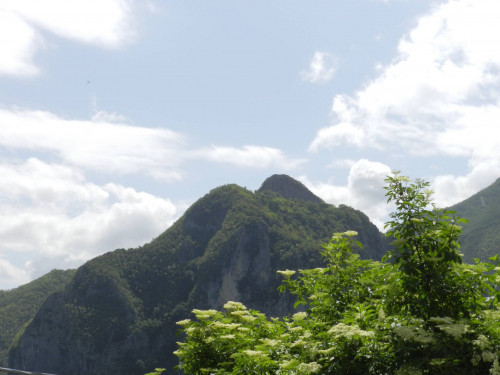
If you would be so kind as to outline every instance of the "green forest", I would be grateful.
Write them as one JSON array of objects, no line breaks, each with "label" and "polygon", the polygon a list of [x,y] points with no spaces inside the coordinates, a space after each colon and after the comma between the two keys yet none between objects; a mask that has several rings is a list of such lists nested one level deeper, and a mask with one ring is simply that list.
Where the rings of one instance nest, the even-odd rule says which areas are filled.
[{"label": "green forest", "polygon": [[70,279],[75,274],[75,270],[69,270],[65,271],[59,270],[53,270],[45,275],[27,284],[15,289],[8,291],[0,291],[0,366],[7,366],[8,349],[12,342],[17,336],[22,334],[24,328],[31,320],[47,297],[53,293],[63,288]]},{"label": "green forest", "polygon": [[[221,310],[207,309],[193,309],[193,316],[176,322],[180,328],[178,347],[174,354],[179,358],[179,369],[186,374],[298,374],[500,374],[500,316],[499,307],[500,259],[495,255],[486,260],[475,259],[466,264],[460,251],[461,227],[467,222],[451,210],[438,209],[432,202],[432,193],[427,182],[408,178],[396,173],[386,178],[386,198],[396,207],[386,225],[387,235],[393,245],[381,261],[361,259],[355,250],[361,245],[356,231],[337,232],[324,246],[321,254],[325,265],[317,268],[277,271],[283,280],[279,290],[296,298],[296,312],[284,317],[272,317],[251,309],[236,301],[228,301]],[[166,373],[161,368],[148,375]]]}]

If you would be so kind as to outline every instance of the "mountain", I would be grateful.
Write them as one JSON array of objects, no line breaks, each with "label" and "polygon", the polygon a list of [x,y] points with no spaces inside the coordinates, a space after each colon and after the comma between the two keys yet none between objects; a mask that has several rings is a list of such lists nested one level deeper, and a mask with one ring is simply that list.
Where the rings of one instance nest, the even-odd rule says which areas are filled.
[{"label": "mountain", "polygon": [[467,199],[449,208],[455,210],[458,216],[462,217],[470,221],[463,225],[463,232],[461,238],[461,250],[464,255],[464,261],[471,263],[475,257],[483,260],[500,253],[500,177],[493,184]]},{"label": "mountain", "polygon": [[317,267],[322,264],[319,254],[322,244],[330,238],[333,232],[356,230],[364,246],[360,254],[366,258],[380,258],[388,248],[385,238],[363,213],[344,205],[337,207],[325,203],[289,176],[275,175],[266,180],[258,191],[252,192],[236,185],[226,185],[213,190],[193,204],[177,222],[153,241],[139,248],[126,250],[119,249],[91,260],[82,266],[64,290],[50,296],[9,352],[9,367],[70,375],[141,375],[156,367],[171,368],[177,362],[172,353],[176,347],[176,321],[190,317],[192,308],[220,308],[228,300],[238,301],[272,316],[282,316],[292,311],[293,301],[289,295],[281,295],[276,291],[281,281],[275,270]]},{"label": "mountain", "polygon": [[48,296],[63,288],[75,273],[75,269],[66,271],[54,270],[47,274],[29,283],[14,289],[5,291],[0,291],[0,367],[7,366],[7,361],[8,349],[15,337],[33,318],[42,304]]},{"label": "mountain", "polygon": [[257,192],[268,191],[273,191],[285,198],[300,201],[318,203],[324,203],[323,200],[315,195],[300,182],[287,175],[273,175],[265,180],[260,188]]}]

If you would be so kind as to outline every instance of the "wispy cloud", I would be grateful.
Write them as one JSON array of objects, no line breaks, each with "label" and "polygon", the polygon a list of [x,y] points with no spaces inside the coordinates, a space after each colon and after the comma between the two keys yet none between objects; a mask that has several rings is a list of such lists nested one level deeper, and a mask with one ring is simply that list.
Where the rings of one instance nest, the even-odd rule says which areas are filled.
[{"label": "wispy cloud", "polygon": [[337,68],[338,63],[337,58],[333,55],[329,53],[325,52],[315,52],[309,66],[309,69],[301,72],[301,78],[305,81],[312,83],[318,84],[322,84],[326,83],[330,81],[334,78]]},{"label": "wispy cloud", "polygon": [[15,149],[52,154],[61,164],[108,174],[133,174],[144,175],[168,182],[182,180],[182,166],[190,160],[203,160],[252,168],[275,168],[290,170],[303,164],[306,160],[289,158],[279,149],[265,146],[249,145],[240,148],[215,145],[196,150],[189,149],[186,138],[181,134],[165,128],[152,128],[130,125],[123,123],[126,119],[119,114],[100,111],[90,120],[70,120],[45,111],[37,111],[17,109],[0,109],[0,145],[8,149]]},{"label": "wispy cloud", "polygon": [[[469,159],[470,175],[461,178],[472,179],[467,185],[479,187],[491,182],[500,172],[500,65],[500,27],[498,23],[500,16],[500,3],[493,0],[462,0],[446,2],[419,19],[417,26],[399,42],[399,56],[390,64],[380,68],[380,75],[352,96],[338,94],[333,101],[332,112],[335,118],[333,125],[320,130],[309,147],[311,151],[348,144],[361,148],[370,147],[408,153],[412,155],[442,155],[463,156]],[[452,201],[464,199],[471,190],[456,190],[457,194]],[[465,185],[460,178],[447,178],[447,184]]]},{"label": "wispy cloud", "polygon": [[279,149],[263,146],[247,145],[240,148],[219,146],[213,146],[202,149],[194,153],[197,157],[219,163],[230,164],[243,167],[256,168],[275,168],[289,170],[296,168],[304,163],[305,159],[290,159]]},{"label": "wispy cloud", "polygon": [[[178,133],[162,128],[151,128],[135,126],[119,123],[109,122],[110,115],[102,115],[95,117],[94,121],[74,120],[69,120],[45,111],[17,110],[0,109],[0,146],[35,151],[42,151],[52,153],[60,159],[63,163],[86,169],[110,173],[126,174],[133,173],[144,174],[168,181],[181,179],[181,174],[177,168],[181,162],[184,137]],[[121,116],[114,114],[112,120],[120,120]]]}]

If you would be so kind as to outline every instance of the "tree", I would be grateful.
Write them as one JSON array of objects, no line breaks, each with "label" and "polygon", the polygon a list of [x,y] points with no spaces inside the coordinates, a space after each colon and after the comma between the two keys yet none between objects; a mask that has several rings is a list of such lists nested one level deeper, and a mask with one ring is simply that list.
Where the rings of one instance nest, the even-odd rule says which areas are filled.
[{"label": "tree", "polygon": [[388,200],[395,203],[396,209],[387,225],[395,246],[383,263],[361,259],[351,250],[360,243],[355,240],[356,232],[336,233],[322,251],[326,267],[296,271],[278,271],[284,278],[280,291],[293,293],[303,310],[282,319],[270,318],[237,302],[227,302],[223,311],[209,310],[192,310],[197,319],[180,321],[185,337],[175,354],[179,357],[181,369],[187,374],[485,374],[500,374],[500,320],[498,284],[500,280],[497,256],[488,263],[462,264],[459,250],[460,219],[431,205],[428,183],[420,180],[413,181],[396,173],[386,179]]},{"label": "tree", "polygon": [[401,272],[402,289],[401,302],[405,310],[413,314],[427,319],[432,316],[469,317],[483,307],[478,301],[482,301],[474,287],[464,280],[463,275],[457,276],[457,265],[462,264],[462,255],[459,251],[459,237],[462,229],[458,224],[466,222],[466,220],[455,216],[455,212],[439,209],[431,202],[430,198],[433,192],[429,188],[429,183],[419,179],[413,182],[407,177],[401,176],[397,172],[386,178],[388,202],[393,202],[397,208],[390,216],[392,220],[386,223],[385,228],[389,228],[387,235],[395,239],[395,250],[387,253],[386,259],[393,259]]}]

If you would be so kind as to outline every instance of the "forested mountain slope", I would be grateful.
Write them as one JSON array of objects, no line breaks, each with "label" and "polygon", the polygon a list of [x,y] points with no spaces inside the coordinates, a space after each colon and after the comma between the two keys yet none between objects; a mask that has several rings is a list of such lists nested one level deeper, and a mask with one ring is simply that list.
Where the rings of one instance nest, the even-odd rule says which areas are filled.
[{"label": "forested mountain slope", "polygon": [[471,263],[474,257],[484,260],[498,253],[500,248],[500,178],[493,184],[467,199],[451,207],[451,209],[456,211],[459,216],[468,220],[469,222],[463,225],[463,232],[461,237],[462,251],[466,262]]},{"label": "forested mountain slope", "polygon": [[5,291],[0,291],[0,367],[7,365],[7,359],[8,349],[15,337],[34,316],[42,304],[48,296],[57,291],[63,289],[66,284],[75,273],[75,270],[69,270],[65,271],[59,270],[53,270],[47,274],[29,283],[14,289]]},{"label": "forested mountain slope", "polygon": [[388,248],[385,238],[363,213],[343,205],[336,207],[323,202],[300,183],[286,176],[271,176],[256,193],[234,185],[226,185],[215,189],[192,205],[176,223],[153,241],[137,249],[120,249],[93,259],[78,269],[77,273],[65,290],[49,297],[9,353],[9,365],[14,368],[72,375],[144,374],[155,367],[171,368],[177,361],[172,354],[175,347],[177,329],[175,322],[188,316],[193,308],[220,308],[228,300],[235,300],[273,316],[283,315],[291,311],[293,302],[286,295],[279,295],[276,289],[281,282],[275,270],[315,267],[322,263],[319,255],[320,245],[330,239],[334,231],[355,230],[360,234],[359,239],[364,245],[361,255],[365,258],[380,258]]}]

